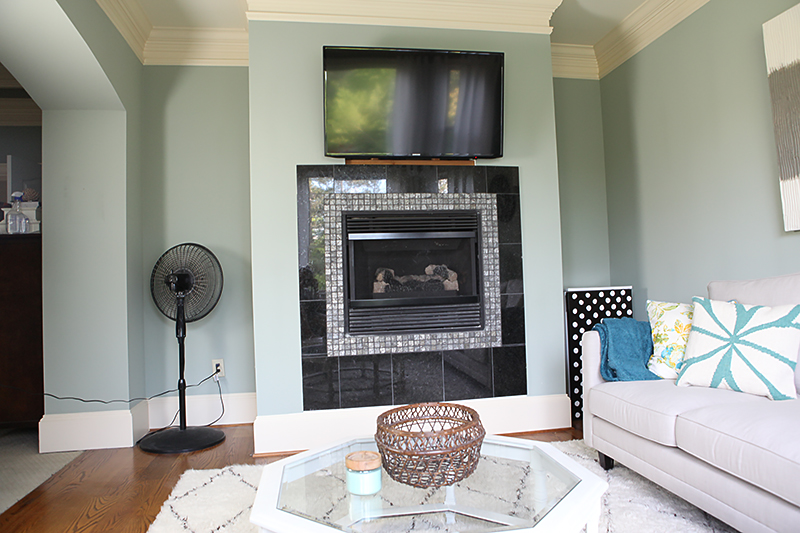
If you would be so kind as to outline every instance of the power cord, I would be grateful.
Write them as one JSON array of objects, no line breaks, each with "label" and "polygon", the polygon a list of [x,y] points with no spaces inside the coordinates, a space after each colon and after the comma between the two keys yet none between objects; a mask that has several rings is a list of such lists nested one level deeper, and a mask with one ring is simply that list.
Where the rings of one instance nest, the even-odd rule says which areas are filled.
[{"label": "power cord", "polygon": [[[86,403],[101,403],[105,404],[118,403],[131,403],[137,401],[151,400],[155,398],[160,397],[173,392],[178,392],[178,389],[172,389],[165,391],[149,397],[133,398],[129,400],[116,399],[112,400],[84,399],[76,397],[61,397],[48,393],[44,393],[45,396],[60,400],[71,400],[80,401]],[[187,389],[197,387],[216,376],[217,372],[215,372],[202,380],[196,384],[188,385],[186,387]]]},{"label": "power cord", "polygon": [[[208,380],[209,378],[214,377],[214,381],[216,381],[218,388],[221,407],[221,413],[219,417],[205,426],[205,427],[209,427],[221,420],[225,413],[225,408],[219,378],[215,376],[220,372],[218,371],[206,378],[195,386],[199,385]],[[167,425],[151,432],[149,434],[160,432],[175,426],[175,420],[179,417],[180,410],[177,410],[171,422]]]},{"label": "power cord", "polygon": [[[0,383],[0,387],[17,391],[36,396],[41,395],[59,400],[66,400],[79,401],[85,403],[99,403],[104,404],[121,403],[125,403],[129,404],[136,401],[148,401],[174,392],[178,392],[178,389],[173,389],[167,390],[149,397],[142,397],[127,399],[102,400],[100,399],[87,399],[71,396],[60,396],[45,392],[40,393]],[[205,426],[211,426],[221,420],[225,412],[224,402],[218,375],[221,371],[217,370],[196,384],[187,385],[186,389],[197,387],[209,380],[213,378],[217,385],[219,393],[221,408],[221,413],[219,417]],[[180,411],[178,410],[169,425],[155,431],[162,431],[173,426],[178,416]]]}]

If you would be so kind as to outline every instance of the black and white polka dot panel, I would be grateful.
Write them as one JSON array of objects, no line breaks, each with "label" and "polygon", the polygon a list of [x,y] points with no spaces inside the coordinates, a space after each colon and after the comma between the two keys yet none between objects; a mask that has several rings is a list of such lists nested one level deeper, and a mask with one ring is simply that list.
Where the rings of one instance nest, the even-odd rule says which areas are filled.
[{"label": "black and white polka dot panel", "polygon": [[573,421],[581,419],[582,413],[581,340],[583,333],[590,330],[604,318],[620,318],[633,316],[633,309],[632,286],[582,289],[566,289],[565,294],[566,330],[567,337],[568,387]]}]

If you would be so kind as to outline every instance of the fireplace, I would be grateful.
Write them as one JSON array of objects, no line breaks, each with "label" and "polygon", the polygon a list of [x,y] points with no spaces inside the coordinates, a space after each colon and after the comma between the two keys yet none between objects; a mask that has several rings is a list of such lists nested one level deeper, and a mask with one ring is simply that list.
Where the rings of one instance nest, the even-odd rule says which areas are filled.
[{"label": "fireplace", "polygon": [[483,314],[481,282],[480,215],[478,210],[427,211],[343,212],[343,236],[346,244],[345,273],[345,332],[351,335],[359,335],[477,330],[483,327]]},{"label": "fireplace", "polygon": [[[298,253],[304,410],[343,408],[521,395],[527,393],[524,306],[518,170],[514,167],[393,165],[298,165]],[[441,213],[477,215],[475,278],[454,259],[437,257],[424,261],[420,269],[443,264],[456,274],[460,296],[477,296],[483,307],[482,327],[441,331],[370,333],[355,334],[346,330],[351,283],[347,269],[350,256],[349,243],[345,236],[345,214],[398,214],[407,220]],[[367,287],[359,290],[357,299],[370,300],[389,299],[373,294],[376,271],[380,268],[392,268],[399,278],[406,274],[405,267],[371,263]],[[382,244],[373,239],[361,239],[369,247],[400,246],[399,239]],[[459,238],[458,248],[471,247],[471,237]],[[438,220],[434,230],[457,231]],[[449,304],[434,300],[427,303],[443,308]],[[472,289],[473,278],[476,283],[475,295],[463,291]],[[432,298],[454,296],[449,291]],[[390,233],[367,229],[363,233]],[[408,299],[395,294],[397,301]],[[437,235],[431,242],[442,242]]]},{"label": "fireplace", "polygon": [[[455,350],[494,347],[501,343],[500,291],[496,200],[493,194],[359,194],[334,193],[324,195],[325,264],[328,355],[346,356],[376,353],[406,353],[418,350]],[[449,248],[459,254],[440,254],[435,248]],[[446,322],[433,326],[436,320],[444,317]]]}]

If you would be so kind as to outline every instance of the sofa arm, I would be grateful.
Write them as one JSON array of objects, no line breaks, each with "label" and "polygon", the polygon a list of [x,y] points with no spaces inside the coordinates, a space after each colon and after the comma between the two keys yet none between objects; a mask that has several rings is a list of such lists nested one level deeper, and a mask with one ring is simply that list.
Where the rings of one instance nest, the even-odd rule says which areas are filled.
[{"label": "sofa arm", "polygon": [[589,446],[593,447],[592,441],[593,437],[592,430],[592,418],[589,400],[589,390],[595,386],[605,382],[600,373],[601,353],[601,348],[600,337],[597,331],[591,330],[583,334],[581,343],[582,351],[581,355],[582,365],[582,398],[583,434],[585,443]]},{"label": "sofa arm", "polygon": [[591,388],[605,381],[602,377],[600,372],[601,356],[601,346],[599,332],[592,330],[583,333],[581,344],[582,350],[581,358],[582,362],[582,380],[584,393]]}]

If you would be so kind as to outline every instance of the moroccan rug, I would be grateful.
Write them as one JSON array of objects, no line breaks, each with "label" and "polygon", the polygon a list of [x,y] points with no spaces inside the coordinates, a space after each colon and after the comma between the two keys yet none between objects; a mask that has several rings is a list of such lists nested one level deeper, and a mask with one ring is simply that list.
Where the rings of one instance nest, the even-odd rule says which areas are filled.
[{"label": "moroccan rug", "polygon": [[[596,453],[578,440],[552,443],[555,447],[598,476],[607,480],[609,488],[603,498],[603,510],[599,531],[605,533],[736,533],[733,529],[619,464],[607,473],[596,462]],[[256,533],[258,529],[248,521],[263,466],[238,465],[221,469],[188,471],[182,476],[147,533],[193,532]]]}]

